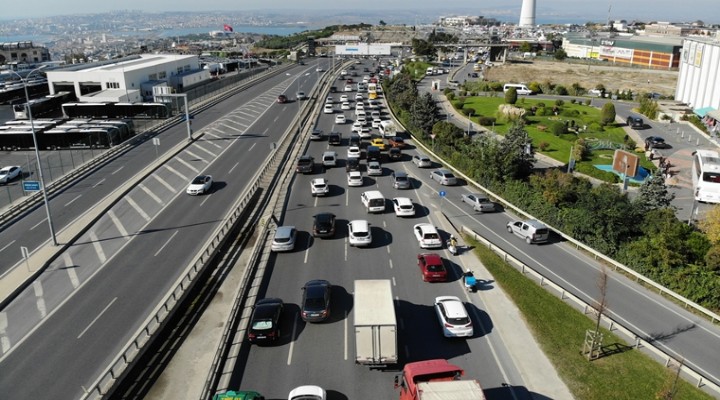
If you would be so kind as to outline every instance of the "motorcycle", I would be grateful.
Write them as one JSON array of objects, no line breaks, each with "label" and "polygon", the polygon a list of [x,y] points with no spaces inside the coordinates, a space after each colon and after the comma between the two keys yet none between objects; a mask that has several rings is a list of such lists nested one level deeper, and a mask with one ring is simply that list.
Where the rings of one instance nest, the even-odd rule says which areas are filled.
[{"label": "motorcycle", "polygon": [[476,286],[477,282],[475,277],[472,271],[468,269],[463,275],[463,282],[465,287],[469,292],[473,292],[476,290]]},{"label": "motorcycle", "polygon": [[457,244],[455,240],[452,238],[446,242],[446,245],[451,254],[455,256],[456,255],[458,254]]}]

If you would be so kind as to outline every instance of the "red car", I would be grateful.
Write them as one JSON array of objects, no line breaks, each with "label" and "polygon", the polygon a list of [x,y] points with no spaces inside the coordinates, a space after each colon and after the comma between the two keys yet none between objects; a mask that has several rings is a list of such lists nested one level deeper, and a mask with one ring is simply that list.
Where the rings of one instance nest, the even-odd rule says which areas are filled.
[{"label": "red car", "polygon": [[396,136],[389,139],[389,143],[392,147],[401,148],[401,149],[405,147],[406,145],[402,137],[401,137]]},{"label": "red car", "polygon": [[440,256],[435,253],[424,253],[418,255],[418,265],[422,273],[423,281],[428,282],[443,282],[447,281],[447,271]]},{"label": "red car", "polygon": [[278,103],[282,104],[287,102],[287,97],[284,95],[279,95],[277,98],[277,103]]},{"label": "red car", "polygon": [[347,84],[351,84],[354,83],[352,78],[348,78],[346,81]]}]

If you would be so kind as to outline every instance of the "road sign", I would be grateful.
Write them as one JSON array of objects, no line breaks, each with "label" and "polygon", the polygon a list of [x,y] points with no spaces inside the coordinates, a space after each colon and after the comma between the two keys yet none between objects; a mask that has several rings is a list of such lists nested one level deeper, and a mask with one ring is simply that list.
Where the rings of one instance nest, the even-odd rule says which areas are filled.
[{"label": "road sign", "polygon": [[439,194],[440,197],[444,197],[446,196],[446,192],[444,191],[440,191]]},{"label": "road sign", "polygon": [[38,181],[23,181],[23,190],[26,191],[39,191],[40,189],[40,182]]}]

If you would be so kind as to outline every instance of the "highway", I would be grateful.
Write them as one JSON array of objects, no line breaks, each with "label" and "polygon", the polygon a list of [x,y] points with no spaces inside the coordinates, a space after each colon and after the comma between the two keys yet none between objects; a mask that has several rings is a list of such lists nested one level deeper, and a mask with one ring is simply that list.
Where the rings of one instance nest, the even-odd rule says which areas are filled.
[{"label": "highway", "polygon": [[[297,86],[309,93],[319,74],[308,74],[312,67],[298,67],[259,84],[197,115],[193,123],[196,134],[203,127],[205,134],[167,163],[152,173],[118,202],[31,285],[0,313],[3,322],[0,390],[6,398],[78,398],[98,377],[100,373],[133,335],[222,219],[229,207],[242,192],[272,146],[286,130],[299,109],[296,103],[276,104],[278,94],[294,93]],[[149,140],[52,199],[58,227],[64,226],[146,165],[156,157],[154,147]],[[184,191],[191,178],[202,173],[213,175],[216,182],[210,195],[194,197],[186,195]],[[184,126],[178,126],[160,135],[162,148],[187,139]],[[16,229],[42,223],[41,208],[11,228]],[[40,246],[49,235],[38,227],[27,238]]]}]

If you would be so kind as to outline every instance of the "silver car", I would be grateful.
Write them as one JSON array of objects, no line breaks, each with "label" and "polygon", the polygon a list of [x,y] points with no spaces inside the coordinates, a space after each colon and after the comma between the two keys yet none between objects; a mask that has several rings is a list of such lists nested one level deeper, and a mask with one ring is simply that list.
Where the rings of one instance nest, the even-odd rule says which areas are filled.
[{"label": "silver car", "polygon": [[457,180],[455,176],[454,176],[452,172],[446,169],[438,169],[433,171],[430,176],[432,180],[438,181],[441,185],[446,185],[448,186],[457,184]]},{"label": "silver car", "polygon": [[486,195],[477,193],[464,193],[461,198],[462,202],[472,205],[474,211],[483,212],[491,212],[495,211],[495,205]]},{"label": "silver car", "polygon": [[393,187],[396,189],[411,189],[411,182],[408,174],[402,171],[396,171],[392,173]]},{"label": "silver car", "polygon": [[429,168],[432,166],[432,162],[430,158],[427,156],[421,154],[417,154],[413,156],[413,163],[419,168]]},{"label": "silver car", "polygon": [[279,226],[276,231],[271,245],[271,251],[276,252],[289,251],[293,250],[296,240],[297,232],[295,226]]}]

